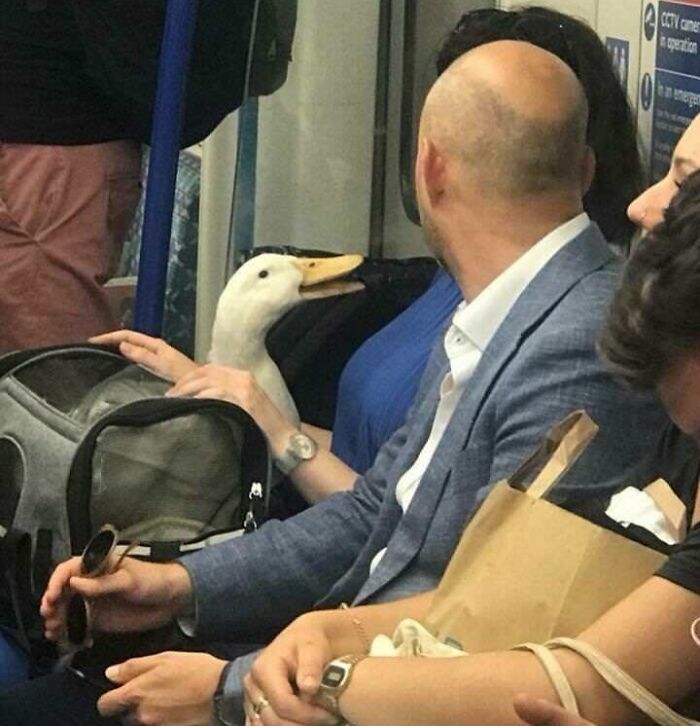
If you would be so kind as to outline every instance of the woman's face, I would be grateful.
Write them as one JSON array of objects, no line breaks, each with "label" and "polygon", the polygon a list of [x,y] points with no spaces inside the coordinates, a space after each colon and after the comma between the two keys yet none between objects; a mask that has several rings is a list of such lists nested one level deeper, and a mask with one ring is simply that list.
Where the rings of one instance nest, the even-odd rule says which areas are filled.
[{"label": "woman's face", "polygon": [[663,220],[663,214],[685,179],[700,168],[700,116],[697,116],[685,132],[677,144],[673,154],[670,170],[664,178],[644,192],[628,206],[628,215],[631,221],[647,233]]}]

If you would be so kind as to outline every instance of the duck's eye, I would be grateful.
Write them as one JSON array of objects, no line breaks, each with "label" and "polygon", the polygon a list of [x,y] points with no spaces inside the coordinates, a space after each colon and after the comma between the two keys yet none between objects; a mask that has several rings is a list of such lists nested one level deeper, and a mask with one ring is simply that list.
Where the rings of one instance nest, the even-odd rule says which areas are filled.
[{"label": "duck's eye", "polygon": [[266,270],[262,270],[259,274],[259,278],[266,278],[269,274],[270,273]]},{"label": "duck's eye", "polygon": [[313,266],[314,268],[316,264],[315,262],[311,262],[309,266],[313,268]]}]

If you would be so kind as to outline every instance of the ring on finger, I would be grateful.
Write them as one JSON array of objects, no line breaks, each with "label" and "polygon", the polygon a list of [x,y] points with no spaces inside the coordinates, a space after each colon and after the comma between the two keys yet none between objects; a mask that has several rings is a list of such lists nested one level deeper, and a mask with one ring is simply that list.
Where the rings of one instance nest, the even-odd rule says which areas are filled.
[{"label": "ring on finger", "polygon": [[271,705],[267,698],[262,694],[255,702],[253,706],[254,719],[259,719],[261,712],[267,707]]}]

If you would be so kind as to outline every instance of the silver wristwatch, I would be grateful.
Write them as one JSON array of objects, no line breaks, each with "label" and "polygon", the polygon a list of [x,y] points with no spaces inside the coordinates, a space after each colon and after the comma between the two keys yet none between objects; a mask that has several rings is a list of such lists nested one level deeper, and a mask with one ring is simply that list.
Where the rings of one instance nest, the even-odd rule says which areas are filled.
[{"label": "silver wristwatch", "polygon": [[310,460],[316,455],[318,448],[316,441],[307,435],[301,432],[297,432],[289,437],[286,450],[282,455],[276,458],[274,462],[276,466],[283,474],[288,475],[302,462]]}]

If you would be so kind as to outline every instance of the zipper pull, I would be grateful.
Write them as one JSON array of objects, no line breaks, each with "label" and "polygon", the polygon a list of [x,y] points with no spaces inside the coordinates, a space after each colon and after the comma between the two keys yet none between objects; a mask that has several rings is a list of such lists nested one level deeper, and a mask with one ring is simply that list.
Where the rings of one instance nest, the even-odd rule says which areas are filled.
[{"label": "zipper pull", "polygon": [[243,528],[246,533],[254,532],[258,527],[255,511],[256,507],[256,501],[262,502],[263,498],[263,488],[261,483],[257,482],[252,482],[249,493],[249,503],[248,510],[245,516],[243,524]]}]

